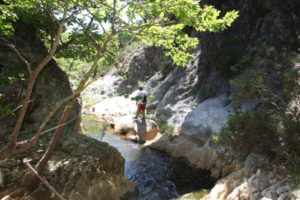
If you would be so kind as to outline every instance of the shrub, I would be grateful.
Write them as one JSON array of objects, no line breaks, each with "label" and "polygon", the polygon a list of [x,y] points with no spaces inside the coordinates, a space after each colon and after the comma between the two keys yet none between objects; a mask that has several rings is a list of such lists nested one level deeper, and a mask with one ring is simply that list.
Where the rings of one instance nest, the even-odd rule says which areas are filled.
[{"label": "shrub", "polygon": [[263,44],[260,46],[251,48],[248,53],[240,61],[240,62],[230,68],[238,75],[233,79],[231,81],[231,85],[240,91],[235,95],[237,101],[240,98],[249,97],[260,101],[267,105],[278,106],[280,102],[282,107],[285,103],[291,99],[291,93],[295,90],[299,76],[297,71],[292,67],[296,54],[292,52],[279,52],[274,47]]},{"label": "shrub", "polygon": [[159,127],[161,133],[166,134],[170,136],[172,136],[174,131],[174,128],[172,126],[168,125],[166,116],[162,114],[157,114],[156,119],[157,117],[157,123]]},{"label": "shrub", "polygon": [[150,104],[155,102],[156,101],[156,97],[154,93],[150,93],[147,98],[147,103]]},{"label": "shrub", "polygon": [[262,111],[248,111],[246,112],[238,112],[233,115],[228,121],[226,126],[221,129],[219,138],[219,142],[225,144],[230,145],[235,151],[243,153],[255,152],[262,153],[274,153],[279,145],[279,140],[277,128],[277,124],[276,119],[272,117],[269,113]]}]

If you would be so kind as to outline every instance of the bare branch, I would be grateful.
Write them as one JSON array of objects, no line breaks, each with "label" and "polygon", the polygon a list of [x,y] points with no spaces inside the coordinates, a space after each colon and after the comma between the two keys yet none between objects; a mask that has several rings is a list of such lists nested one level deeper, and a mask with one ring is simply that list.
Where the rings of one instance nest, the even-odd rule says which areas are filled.
[{"label": "bare branch", "polygon": [[14,128],[11,134],[10,139],[8,146],[14,146],[17,142],[19,134],[20,131],[23,124],[23,122],[28,106],[29,101],[31,97],[34,86],[35,86],[36,80],[40,73],[53,57],[57,49],[59,42],[59,40],[63,31],[64,25],[66,21],[66,18],[69,5],[69,0],[66,0],[64,8],[63,19],[59,26],[57,33],[55,37],[54,43],[48,54],[38,65],[31,74],[29,78],[28,79],[28,83],[25,97],[22,102],[23,106],[20,112]]},{"label": "bare branch", "polygon": [[37,135],[41,134],[44,128],[50,120],[58,110],[59,109],[67,102],[74,98],[78,97],[79,95],[79,93],[75,93],[67,97],[56,103],[56,104],[46,117],[43,122],[39,128],[37,132]]},{"label": "bare branch", "polygon": [[70,41],[64,42],[61,40],[60,39],[61,44],[62,45],[58,46],[56,53],[58,53],[63,50],[69,47],[69,45],[75,41],[77,39],[75,38],[71,38],[73,39],[68,40]]},{"label": "bare branch", "polygon": [[104,34],[107,35],[107,34],[103,25],[100,21],[99,23],[100,25]]},{"label": "bare branch", "polygon": [[14,45],[4,38],[1,37],[0,39],[4,41],[5,41],[5,43],[1,42],[0,44],[4,45],[12,49],[16,54],[26,65],[27,69],[30,75],[31,73],[31,67],[28,61],[21,53]]},{"label": "bare branch", "polygon": [[49,184],[49,183],[45,178],[41,177],[37,171],[28,163],[30,162],[24,162],[24,163],[35,176],[49,189],[61,200],[66,200],[62,195],[57,192],[53,186]]},{"label": "bare branch", "polygon": [[72,122],[78,118],[79,116],[79,115],[75,117],[68,121],[64,123],[54,127],[46,130],[40,133],[41,136],[47,133],[57,129],[66,125]]},{"label": "bare branch", "polygon": [[116,10],[116,2],[117,4],[116,0],[113,0],[113,16],[111,24],[112,29],[112,33],[115,33],[115,29],[116,17],[116,13],[117,15]]},{"label": "bare branch", "polygon": [[72,119],[62,124],[49,129],[42,132],[39,132],[36,134],[31,138],[30,139],[18,142],[17,142],[15,146],[7,146],[3,149],[0,152],[0,160],[2,160],[21,153],[25,152],[30,149],[36,146],[37,142],[39,141],[40,137],[49,132],[55,130],[68,124],[72,122],[78,118],[80,116],[77,116]]}]

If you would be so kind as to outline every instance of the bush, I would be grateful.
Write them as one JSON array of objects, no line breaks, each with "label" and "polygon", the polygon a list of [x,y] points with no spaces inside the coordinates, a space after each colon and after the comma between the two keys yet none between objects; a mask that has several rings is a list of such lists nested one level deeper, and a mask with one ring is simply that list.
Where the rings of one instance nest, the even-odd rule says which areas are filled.
[{"label": "bush", "polygon": [[157,123],[159,127],[161,133],[166,134],[170,136],[172,136],[174,131],[174,128],[172,126],[168,125],[166,116],[165,116],[162,114],[157,114],[156,119],[157,117]]},{"label": "bush", "polygon": [[293,63],[296,58],[296,54],[292,52],[279,52],[274,47],[263,44],[261,46],[250,49],[247,55],[245,55],[238,63],[230,68],[238,74],[235,78],[231,80],[231,85],[240,91],[235,96],[235,100],[239,100],[239,98],[249,97],[253,99],[256,99],[262,102],[266,105],[270,105],[272,107],[280,104],[285,105],[291,99],[291,95],[296,88],[299,75],[297,71],[293,67]]},{"label": "bush", "polygon": [[274,118],[266,112],[262,111],[248,111],[243,113],[239,112],[235,113],[228,121],[226,126],[221,129],[219,137],[219,142],[225,144],[230,145],[235,151],[243,153],[255,152],[260,153],[274,153],[279,145],[279,140],[277,128],[277,123],[275,118]]}]

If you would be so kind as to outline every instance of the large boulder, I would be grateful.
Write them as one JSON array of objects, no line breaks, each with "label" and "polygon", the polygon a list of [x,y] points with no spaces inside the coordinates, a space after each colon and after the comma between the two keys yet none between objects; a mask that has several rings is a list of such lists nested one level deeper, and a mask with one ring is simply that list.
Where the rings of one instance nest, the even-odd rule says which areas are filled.
[{"label": "large boulder", "polygon": [[[207,145],[203,145],[202,141],[195,140],[194,138],[187,137],[184,135],[180,135],[171,140],[170,139],[167,135],[162,135],[158,140],[153,143],[152,143],[150,147],[156,149],[166,152],[175,157],[184,157],[190,165],[203,169],[210,170],[216,166],[216,161],[218,157],[218,156],[215,149]],[[218,175],[213,176],[217,178],[218,178]]]},{"label": "large boulder", "polygon": [[[118,151],[106,143],[100,142],[94,139],[81,135],[68,132],[63,137],[63,142],[49,161],[47,169],[43,171],[41,175],[61,194],[67,199],[78,200],[121,199],[126,199],[132,194],[136,192],[135,186],[124,177],[124,159]],[[6,188],[14,189],[20,187],[20,181],[26,172],[26,168],[22,161],[22,158],[18,158],[1,161],[0,164],[1,171],[0,175],[4,178],[1,182],[0,199],[2,192]],[[26,199],[41,200],[39,199],[48,200],[53,199],[51,191],[40,182],[33,190],[26,195]],[[37,151],[26,156],[32,160],[32,166],[37,160],[44,152]]]},{"label": "large boulder", "polygon": [[[17,108],[26,94],[26,88],[28,73],[27,68],[25,64],[12,49],[2,43],[0,47],[0,107],[5,109],[7,113],[2,115],[3,112],[0,113],[0,134],[4,136],[0,142],[0,148],[5,144],[17,118]],[[44,68],[38,77],[29,104],[20,135],[30,138],[30,134],[34,133],[57,102],[73,94],[67,74],[60,69],[56,62],[52,59]],[[16,22],[15,27],[15,34],[8,39],[13,40],[14,45],[19,51],[29,62],[32,70],[38,65],[47,54],[47,49],[41,40],[38,36],[37,31],[32,25],[19,22]],[[52,118],[45,129],[53,128],[58,122],[63,111],[62,107]],[[79,103],[76,103],[70,117],[73,119],[77,117],[81,110]],[[68,123],[67,127],[75,127],[74,119],[72,123]]]},{"label": "large boulder", "polygon": [[124,135],[129,133],[135,135],[139,136],[140,141],[141,140],[151,140],[156,137],[159,131],[156,122],[150,119],[133,119],[131,114],[126,116],[123,116],[115,119],[115,125],[114,123],[115,128],[115,132]]}]

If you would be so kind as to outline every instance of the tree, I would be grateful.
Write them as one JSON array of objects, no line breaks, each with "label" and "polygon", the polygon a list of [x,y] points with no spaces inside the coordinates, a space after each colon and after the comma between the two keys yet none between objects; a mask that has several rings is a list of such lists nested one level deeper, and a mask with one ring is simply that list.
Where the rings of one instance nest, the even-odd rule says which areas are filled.
[{"label": "tree", "polygon": [[[47,0],[42,3],[40,1],[30,0],[22,1],[22,5],[14,4],[14,0],[6,0],[4,5],[2,5],[2,14],[0,20],[1,27],[7,27],[1,32],[8,33],[12,30],[11,22],[18,16],[18,11],[22,8],[30,9],[43,8],[47,7],[47,17],[56,18],[60,16],[59,25],[56,29],[56,35],[54,40],[53,35],[54,30],[48,31],[48,37],[44,37],[46,42],[50,43],[50,49],[49,53],[41,63],[33,70],[28,79],[27,94],[23,101],[23,105],[9,143],[6,149],[0,151],[0,159],[26,150],[35,145],[40,136],[45,126],[57,110],[67,102],[58,126],[46,152],[39,162],[36,167],[39,172],[51,157],[64,131],[64,125],[69,119],[70,113],[76,101],[76,99],[89,84],[93,76],[98,73],[103,73],[103,71],[114,64],[118,56],[118,51],[134,41],[141,41],[149,45],[154,45],[163,48],[166,54],[172,58],[175,64],[182,66],[186,64],[191,58],[193,49],[198,43],[198,39],[189,37],[184,31],[185,26],[191,27],[199,31],[218,31],[223,30],[231,24],[238,15],[236,11],[230,11],[220,18],[220,12],[211,6],[204,6],[193,0],[107,0]],[[73,95],[64,99],[58,103],[45,119],[35,136],[27,141],[17,142],[18,137],[36,79],[43,68],[53,57],[58,50],[58,56],[73,58],[85,59],[92,63],[86,71]],[[62,36],[63,30],[68,30],[63,37]],[[22,149],[17,152],[16,149]],[[123,40],[122,45],[120,40]]]},{"label": "tree", "polygon": [[[62,17],[59,23],[55,37],[55,38],[48,53],[42,61],[38,65],[33,68],[29,63],[13,45],[7,45],[12,48],[13,48],[19,57],[26,63],[28,70],[29,74],[27,86],[26,90],[26,94],[20,106],[20,110],[18,116],[18,117],[13,130],[10,136],[9,144],[0,152],[0,158],[4,158],[8,157],[13,154],[24,151],[22,147],[29,147],[26,142],[17,143],[18,139],[19,133],[22,127],[24,118],[29,104],[33,89],[35,85],[37,78],[41,72],[47,64],[53,57],[59,44],[59,43],[64,27],[67,17],[69,5],[69,1],[67,0],[62,4],[58,8],[62,9]],[[38,2],[34,1],[24,1],[16,6],[12,6],[12,2],[5,1],[5,5],[1,5],[2,10],[2,14],[0,20],[1,25],[2,23],[2,32],[5,34],[9,34],[12,29],[12,25],[8,23],[15,19],[15,15],[12,14],[8,11],[14,11],[18,13],[20,6],[25,6],[22,8],[35,8]],[[1,39],[5,41],[7,39]]]}]

